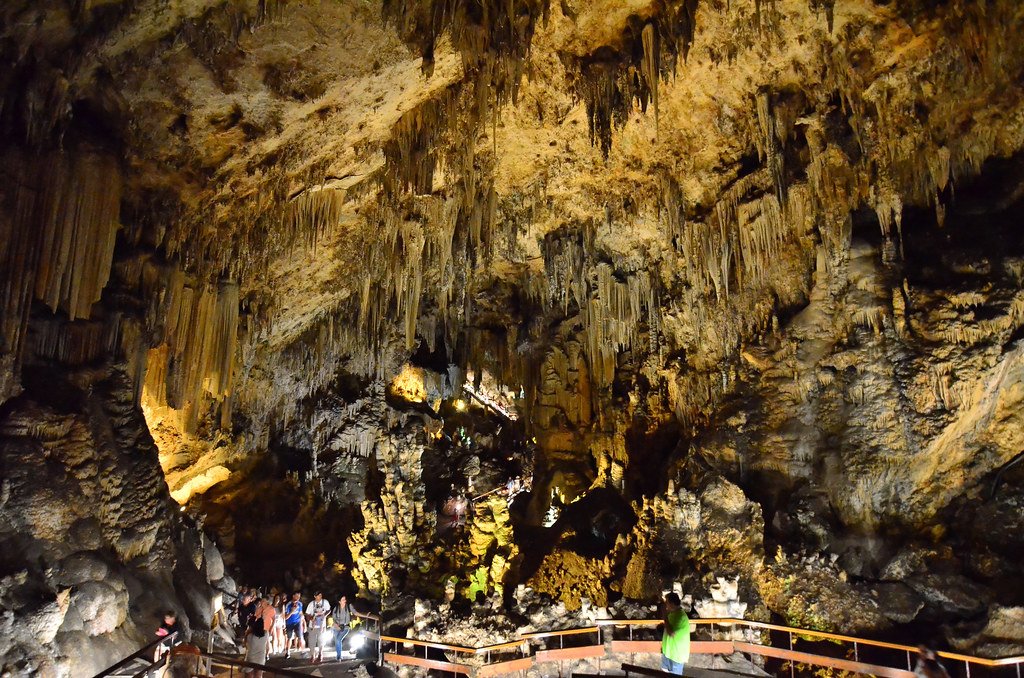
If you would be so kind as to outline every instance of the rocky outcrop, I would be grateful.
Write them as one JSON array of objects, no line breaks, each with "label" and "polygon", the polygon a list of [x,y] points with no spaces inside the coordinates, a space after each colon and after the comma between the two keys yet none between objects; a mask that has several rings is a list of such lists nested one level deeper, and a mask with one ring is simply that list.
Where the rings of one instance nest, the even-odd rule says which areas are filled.
[{"label": "rocky outcrop", "polygon": [[3,484],[0,529],[4,572],[0,592],[5,627],[0,644],[3,670],[19,675],[87,676],[93,674],[149,641],[165,610],[174,609],[198,638],[210,624],[214,581],[225,586],[225,576],[216,546],[209,542],[204,549],[200,533],[171,500],[141,411],[135,406],[130,382],[122,371],[106,368],[63,375],[47,371],[32,376],[24,393],[8,403],[0,417],[0,443]]}]

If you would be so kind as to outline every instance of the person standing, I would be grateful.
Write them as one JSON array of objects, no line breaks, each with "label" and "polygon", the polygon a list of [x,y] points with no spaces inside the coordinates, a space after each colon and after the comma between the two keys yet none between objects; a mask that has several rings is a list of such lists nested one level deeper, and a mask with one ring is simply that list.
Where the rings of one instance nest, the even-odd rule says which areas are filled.
[{"label": "person standing", "polygon": [[301,629],[303,617],[303,605],[301,599],[301,593],[297,590],[293,595],[291,601],[286,605],[285,612],[285,627],[286,657],[290,657],[290,653],[292,649],[299,649],[301,640]]},{"label": "person standing", "polygon": [[314,599],[308,604],[306,612],[308,631],[308,640],[307,645],[310,651],[310,658],[315,663],[322,661],[323,643],[326,627],[326,620],[330,612],[330,604],[323,597],[322,593],[318,591],[314,594]]},{"label": "person standing", "polygon": [[339,662],[342,658],[343,646],[343,642],[351,630],[351,611],[348,604],[346,596],[341,595],[338,604],[332,613],[334,636],[334,643],[336,651],[336,658]]},{"label": "person standing", "polygon": [[914,674],[919,678],[949,678],[950,675],[944,666],[939,662],[937,652],[924,645],[918,647],[919,654],[918,659],[914,669]]},{"label": "person standing", "polygon": [[284,653],[287,648],[287,640],[285,634],[285,621],[287,602],[287,597],[283,592],[274,597],[274,606],[276,615],[272,637],[272,652],[279,653]]},{"label": "person standing", "polygon": [[[258,602],[253,615],[249,623],[247,634],[245,661],[265,666],[267,659],[268,640],[273,628],[274,620],[276,613],[270,602],[269,595],[263,595]],[[253,678],[262,678],[264,672],[260,669],[244,668],[242,672],[248,674],[252,674]]]},{"label": "person standing", "polygon": [[664,627],[662,643],[662,670],[679,675],[684,674],[685,664],[689,660],[690,649],[690,626],[688,617],[682,609],[679,596],[674,592],[669,592],[664,599]]},{"label": "person standing", "polygon": [[169,610],[163,614],[163,621],[156,631],[156,635],[165,640],[157,645],[155,654],[154,661],[158,661],[175,643],[184,641],[181,635],[182,629],[173,610]]},{"label": "person standing", "polygon": [[256,608],[258,600],[254,593],[246,590],[240,595],[240,603],[238,609],[238,617],[240,629],[243,634],[248,631],[249,623]]}]

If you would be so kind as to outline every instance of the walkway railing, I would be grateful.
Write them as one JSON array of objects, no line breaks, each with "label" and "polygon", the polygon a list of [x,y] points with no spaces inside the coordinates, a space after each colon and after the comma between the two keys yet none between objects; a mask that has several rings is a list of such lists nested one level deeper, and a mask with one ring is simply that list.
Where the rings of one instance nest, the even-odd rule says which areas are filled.
[{"label": "walkway railing", "polygon": [[[521,638],[483,647],[471,647],[384,635],[380,637],[383,661],[483,678],[524,670],[542,662],[591,659],[598,662],[617,654],[660,654],[660,640],[655,628],[662,620],[602,620],[590,627],[524,634]],[[789,673],[794,676],[800,664],[889,678],[913,678],[913,669],[917,648],[907,645],[741,619],[722,618],[718,619],[692,619],[691,654],[729,655],[739,652],[785,662]],[[993,676],[1022,678],[1024,656],[991,659],[948,652],[938,652],[953,674],[971,678]]]},{"label": "walkway railing", "polygon": [[97,674],[94,678],[112,678],[116,676],[129,676],[133,678],[141,678],[154,671],[161,665],[162,661],[153,660],[157,646],[163,644],[169,648],[178,644],[178,632],[154,640],[127,657]]}]

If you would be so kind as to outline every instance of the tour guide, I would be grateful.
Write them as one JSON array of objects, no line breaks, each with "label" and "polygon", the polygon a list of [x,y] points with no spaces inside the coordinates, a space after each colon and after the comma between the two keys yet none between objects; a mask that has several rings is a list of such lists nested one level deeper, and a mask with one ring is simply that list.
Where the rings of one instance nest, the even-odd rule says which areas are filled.
[{"label": "tour guide", "polygon": [[682,675],[690,653],[690,628],[689,619],[681,608],[681,602],[679,596],[674,592],[669,592],[664,599],[665,614],[664,621],[664,630],[662,642],[662,670],[671,673]]}]

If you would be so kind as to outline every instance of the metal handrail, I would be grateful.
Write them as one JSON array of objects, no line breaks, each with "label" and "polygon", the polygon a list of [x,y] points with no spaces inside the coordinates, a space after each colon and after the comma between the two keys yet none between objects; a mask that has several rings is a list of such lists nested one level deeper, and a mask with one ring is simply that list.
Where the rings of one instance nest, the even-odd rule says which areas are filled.
[{"label": "metal handrail", "polygon": [[480,648],[473,648],[431,641],[425,641],[409,638],[382,635],[379,639],[383,642],[392,642],[402,644],[408,644],[461,653],[466,654],[476,654]]},{"label": "metal handrail", "polygon": [[590,627],[584,627],[544,632],[533,632],[525,633],[520,637],[524,640],[531,640],[563,636],[578,635],[597,632],[600,626],[592,626]]},{"label": "metal handrail", "polygon": [[[690,620],[691,624],[699,625],[720,624],[730,624],[789,633],[799,636],[806,636],[824,640],[831,640],[910,652],[918,652],[918,647],[819,631],[805,629],[749,620],[730,618],[723,618],[711,619],[699,618]],[[1010,665],[1024,662],[1024,655],[992,659],[943,651],[938,651],[937,655],[944,658],[974,663],[989,667]]]},{"label": "metal handrail", "polygon": [[[137,659],[146,659],[147,655],[151,655],[152,651],[159,645],[163,643],[173,646],[178,636],[178,631],[166,636],[157,638],[130,655],[99,673],[94,676],[94,678],[104,678],[113,674],[133,661]],[[153,668],[158,661],[143,670],[143,673]]]},{"label": "metal handrail", "polygon": [[[597,632],[604,626],[653,626],[664,622],[659,619],[637,619],[597,620],[594,626],[545,632],[526,633],[516,639],[500,643],[473,648],[437,642],[387,636],[382,636],[380,640],[401,643],[406,643],[466,654],[480,654],[502,649],[520,646],[544,638]],[[860,645],[908,652],[908,663],[911,653],[917,653],[918,647],[827,632],[735,618],[698,618],[689,620],[695,626],[726,625],[789,633],[791,645],[794,637],[809,639],[813,641],[836,641],[853,644],[855,652]],[[939,657],[986,667],[996,667],[1024,664],[1024,655],[992,659],[942,651],[937,653]]]}]

